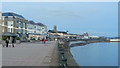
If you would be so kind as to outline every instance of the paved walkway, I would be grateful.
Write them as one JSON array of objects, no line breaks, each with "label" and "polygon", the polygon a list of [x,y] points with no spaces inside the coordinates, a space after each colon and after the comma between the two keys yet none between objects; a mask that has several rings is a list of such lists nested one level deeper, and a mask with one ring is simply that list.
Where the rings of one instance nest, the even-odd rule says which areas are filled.
[{"label": "paved walkway", "polygon": [[57,60],[57,51],[56,42],[54,41],[47,41],[47,43],[45,44],[40,43],[42,42],[30,43],[26,43],[16,44],[14,48],[12,47],[7,47],[9,48],[3,47],[2,52],[2,65],[5,66],[52,66],[50,65],[56,66],[58,61]]}]

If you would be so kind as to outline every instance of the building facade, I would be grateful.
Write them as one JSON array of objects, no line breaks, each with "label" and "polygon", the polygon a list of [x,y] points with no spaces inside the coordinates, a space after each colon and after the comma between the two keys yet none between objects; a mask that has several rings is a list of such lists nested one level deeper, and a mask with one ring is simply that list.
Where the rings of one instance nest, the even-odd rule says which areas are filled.
[{"label": "building facade", "polygon": [[27,29],[26,25],[28,22],[24,17],[18,14],[10,12],[6,12],[8,13],[2,13],[2,16],[4,21],[2,23],[3,25],[2,26],[3,30],[2,28],[3,36],[5,32],[5,34],[9,33],[11,33],[7,35],[13,36],[11,35],[10,34],[14,34],[15,35],[16,33],[16,36],[20,37],[21,40],[26,40],[26,37]]},{"label": "building facade", "polygon": [[0,11],[0,42],[2,39],[2,13]]},{"label": "building facade", "polygon": [[1,18],[0,21],[0,25],[1,33],[0,31],[1,37],[4,36],[10,37],[13,36],[19,37],[21,41],[23,41],[33,39],[38,40],[44,38],[46,38],[47,32],[47,26],[41,23],[36,23],[33,21],[29,21],[26,19],[21,15],[11,12],[8,12],[4,13],[0,13],[1,16],[0,17]]},{"label": "building facade", "polygon": [[41,23],[36,23],[33,21],[29,21],[27,25],[27,29],[28,39],[30,40],[31,39],[40,40],[44,38],[46,38],[47,33],[47,29],[46,25],[44,25]]}]

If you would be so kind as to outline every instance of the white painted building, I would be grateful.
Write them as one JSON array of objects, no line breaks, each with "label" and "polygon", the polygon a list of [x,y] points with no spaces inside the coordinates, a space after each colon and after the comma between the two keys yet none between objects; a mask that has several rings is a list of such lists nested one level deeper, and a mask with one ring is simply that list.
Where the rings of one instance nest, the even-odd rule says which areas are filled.
[{"label": "white painted building", "polygon": [[33,21],[29,21],[27,25],[27,32],[29,40],[31,39],[40,40],[43,38],[46,38],[47,34],[47,26],[42,24],[43,23],[36,23]]},{"label": "white painted building", "polygon": [[99,36],[88,36],[94,38],[99,38]]},{"label": "white painted building", "polygon": [[34,33],[35,29],[34,30],[35,25],[34,21],[29,21],[27,24],[27,34],[30,33]]},{"label": "white painted building", "polygon": [[0,21],[0,26],[2,29],[1,28],[1,33],[0,34],[5,33],[11,33],[15,34],[19,36],[21,40],[26,40],[31,38],[31,37],[36,39],[37,40],[40,38],[45,38],[47,34],[47,26],[42,24],[43,23],[34,23],[36,22],[26,20],[23,16],[12,12],[7,12],[5,13],[1,13],[3,21],[1,20],[0,19],[1,23]]}]

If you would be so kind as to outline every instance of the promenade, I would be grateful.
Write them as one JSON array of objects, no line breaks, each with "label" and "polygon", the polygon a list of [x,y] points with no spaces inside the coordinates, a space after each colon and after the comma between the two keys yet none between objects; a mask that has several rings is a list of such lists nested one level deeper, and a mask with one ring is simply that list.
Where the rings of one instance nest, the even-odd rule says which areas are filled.
[{"label": "promenade", "polygon": [[2,50],[2,66],[58,66],[58,62],[57,49],[56,42],[54,41],[48,41],[44,44],[41,42],[29,43],[31,42],[27,43],[15,44],[15,45],[14,49],[13,47],[7,47],[9,48],[3,47]]}]

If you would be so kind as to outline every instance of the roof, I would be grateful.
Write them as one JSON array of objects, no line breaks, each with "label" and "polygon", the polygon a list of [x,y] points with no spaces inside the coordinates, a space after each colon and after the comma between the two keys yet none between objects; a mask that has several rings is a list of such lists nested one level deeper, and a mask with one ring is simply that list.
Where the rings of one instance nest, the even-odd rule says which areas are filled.
[{"label": "roof", "polygon": [[7,13],[2,13],[2,16],[7,16],[5,17],[12,16],[16,16],[21,18],[25,18],[23,16],[12,12],[5,12]]},{"label": "roof", "polygon": [[53,33],[60,33],[67,34],[67,32],[63,31],[56,31],[56,32],[52,30],[47,31]]},{"label": "roof", "polygon": [[30,24],[35,24],[35,22],[31,20],[32,21],[27,22]]},{"label": "roof", "polygon": [[44,24],[40,23],[35,23],[40,26],[46,26]]},{"label": "roof", "polygon": [[32,21],[27,22],[30,24],[42,26],[46,26],[44,24],[40,23],[35,23],[35,22],[31,20]]}]

